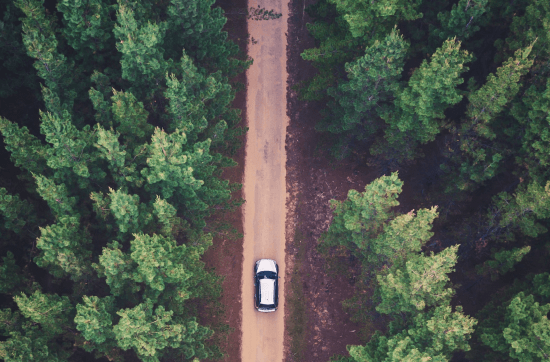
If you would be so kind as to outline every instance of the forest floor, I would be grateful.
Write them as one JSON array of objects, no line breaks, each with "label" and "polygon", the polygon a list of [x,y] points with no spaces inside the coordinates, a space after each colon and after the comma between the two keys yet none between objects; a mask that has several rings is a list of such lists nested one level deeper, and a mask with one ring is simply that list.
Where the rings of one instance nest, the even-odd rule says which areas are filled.
[{"label": "forest floor", "polygon": [[335,163],[329,155],[322,135],[315,131],[314,127],[320,116],[317,110],[324,105],[313,102],[299,101],[296,91],[291,88],[301,81],[313,76],[316,70],[299,56],[305,49],[314,47],[314,39],[309,36],[306,26],[310,19],[303,9],[315,1],[307,0],[292,0],[290,6],[287,57],[289,78],[287,92],[290,125],[287,130],[287,189],[291,196],[287,202],[295,208],[294,220],[286,228],[295,230],[294,237],[287,239],[287,252],[293,266],[292,276],[286,280],[287,306],[285,326],[286,334],[286,352],[285,361],[326,361],[335,354],[346,354],[346,345],[362,343],[359,335],[360,325],[351,321],[348,314],[342,308],[341,301],[352,296],[356,270],[349,260],[336,260],[338,272],[327,272],[327,261],[316,249],[321,233],[327,230],[332,219],[332,212],[329,205],[331,199],[344,200],[349,189],[364,191],[365,185],[379,176],[364,164],[357,164],[351,160]]}]

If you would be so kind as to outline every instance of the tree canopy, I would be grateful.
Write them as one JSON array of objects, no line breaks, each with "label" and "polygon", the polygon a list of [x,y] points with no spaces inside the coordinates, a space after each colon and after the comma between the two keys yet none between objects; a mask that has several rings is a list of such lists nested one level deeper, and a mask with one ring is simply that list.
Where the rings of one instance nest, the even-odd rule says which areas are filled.
[{"label": "tree canopy", "polygon": [[[11,163],[4,163],[16,172],[1,174],[0,205],[1,293],[9,298],[2,298],[0,357],[6,361],[65,361],[93,356],[119,362],[136,357],[144,361],[190,360],[221,357],[220,349],[211,341],[214,329],[199,322],[197,304],[213,301],[220,296],[219,277],[205,268],[201,258],[217,233],[226,233],[226,226],[208,219],[243,203],[231,194],[241,186],[220,178],[222,169],[237,165],[230,157],[239,146],[238,136],[246,131],[240,124],[240,112],[230,107],[239,86],[232,78],[251,64],[222,29],[226,20],[222,10],[213,6],[214,1],[124,2],[62,0],[53,7],[41,0],[2,1],[2,32],[2,68],[0,130]],[[8,99],[24,98],[37,109],[36,116],[26,112],[24,106],[16,102],[12,110],[6,106]]]}]

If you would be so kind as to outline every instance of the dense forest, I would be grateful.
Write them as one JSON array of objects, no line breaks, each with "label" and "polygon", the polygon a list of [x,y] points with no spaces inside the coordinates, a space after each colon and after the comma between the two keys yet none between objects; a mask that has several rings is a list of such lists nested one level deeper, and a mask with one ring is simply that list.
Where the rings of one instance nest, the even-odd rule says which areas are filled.
[{"label": "dense forest", "polygon": [[[317,46],[307,49],[300,55],[317,69],[315,76],[295,87],[302,99],[324,105],[315,129],[331,141],[331,155],[337,160],[349,158],[378,170],[380,177],[366,186],[364,192],[351,190],[344,201],[332,200],[333,220],[327,232],[322,235],[319,250],[326,256],[349,255],[359,260],[361,273],[352,298],[342,304],[365,329],[366,344],[348,346],[349,356],[333,356],[332,361],[348,362],[383,361],[541,361],[550,359],[550,273],[548,232],[550,212],[550,52],[550,2],[543,0],[429,0],[384,0],[378,1],[344,0],[320,0],[305,10],[314,21],[306,25]],[[396,212],[399,196],[408,181],[415,190],[407,205],[415,205],[406,212]],[[485,296],[475,305],[469,302],[472,289]],[[372,324],[383,320],[386,330],[373,331]]]},{"label": "dense forest", "polygon": [[242,186],[221,179],[221,169],[236,165],[231,156],[240,146],[244,131],[239,110],[230,107],[236,92],[244,86],[232,80],[252,63],[222,29],[228,20],[213,0],[129,1],[92,0],[80,1],[4,0],[0,2],[0,67],[0,130],[3,140],[0,185],[0,335],[0,359],[7,361],[82,361],[100,359],[106,361],[189,361],[222,356],[212,337],[216,327],[200,324],[199,311],[215,307],[221,291],[220,276],[206,270],[201,257],[216,235],[236,235],[236,231],[223,222],[223,214],[243,204],[231,194]]},{"label": "dense forest", "polygon": [[[243,85],[233,80],[252,63],[222,28],[228,19],[213,0],[86,0],[0,0],[0,173],[0,358],[6,361],[195,361],[223,356],[212,337],[216,327],[199,323],[199,311],[218,306],[221,277],[206,269],[201,258],[216,235],[239,235],[222,217],[243,203],[232,194],[242,186],[221,179],[222,169],[236,165],[232,158],[246,130],[232,100]],[[349,355],[332,357],[333,362],[430,361],[542,361],[550,359],[550,273],[548,232],[550,212],[550,5],[547,0],[320,0],[305,10],[314,21],[306,26],[317,45],[301,55],[317,69],[317,75],[296,87],[302,99],[325,105],[315,130],[329,137],[334,160],[349,158],[378,170],[380,177],[366,186],[364,192],[350,191],[346,200],[331,202],[334,218],[318,247],[325,256],[352,255],[362,267],[353,298],[341,301],[354,320],[365,326],[366,344],[348,346]],[[400,195],[408,181],[417,191],[410,212],[396,212]],[[469,305],[467,294],[474,290],[484,295],[482,304]],[[385,329],[371,333],[373,320],[384,321]],[[259,8],[254,16],[266,19],[278,17]]]}]

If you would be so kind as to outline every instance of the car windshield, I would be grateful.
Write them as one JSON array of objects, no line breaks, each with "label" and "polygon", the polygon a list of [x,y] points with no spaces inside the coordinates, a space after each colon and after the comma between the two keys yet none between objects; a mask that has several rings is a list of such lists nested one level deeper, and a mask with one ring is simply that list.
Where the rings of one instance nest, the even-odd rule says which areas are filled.
[{"label": "car windshield", "polygon": [[257,274],[260,279],[268,278],[269,279],[275,279],[277,276],[275,272],[269,271],[262,271]]}]

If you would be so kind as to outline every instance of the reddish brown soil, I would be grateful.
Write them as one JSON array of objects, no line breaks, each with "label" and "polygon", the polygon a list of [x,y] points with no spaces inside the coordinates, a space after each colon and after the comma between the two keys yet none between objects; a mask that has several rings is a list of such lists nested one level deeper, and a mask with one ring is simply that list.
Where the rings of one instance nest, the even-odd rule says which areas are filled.
[{"label": "reddish brown soil", "polygon": [[[309,63],[301,59],[300,54],[303,50],[314,46],[314,40],[309,36],[305,24],[311,21],[304,11],[305,7],[315,1],[308,0],[293,0],[290,6],[287,59],[289,78],[288,92],[290,125],[287,130],[287,188],[291,196],[289,203],[296,205],[294,222],[296,229],[300,230],[306,243],[305,260],[300,271],[302,278],[307,312],[306,347],[303,356],[303,361],[326,361],[335,354],[347,354],[346,345],[361,344],[358,332],[361,326],[350,321],[349,316],[342,308],[341,301],[352,296],[354,279],[343,275],[328,274],[325,267],[326,261],[316,250],[319,236],[328,229],[332,216],[329,204],[329,199],[344,200],[349,189],[364,191],[364,186],[380,175],[362,164],[357,164],[350,160],[333,164],[323,141],[324,136],[314,131],[314,125],[320,117],[317,110],[324,105],[313,102],[305,102],[298,100],[296,92],[289,87],[312,76],[315,71]],[[287,239],[287,254],[296,254],[297,250],[292,241]],[[290,341],[287,341],[285,361],[296,361],[288,351]],[[287,311],[287,322],[290,311]],[[287,287],[287,293],[292,289]]]}]

